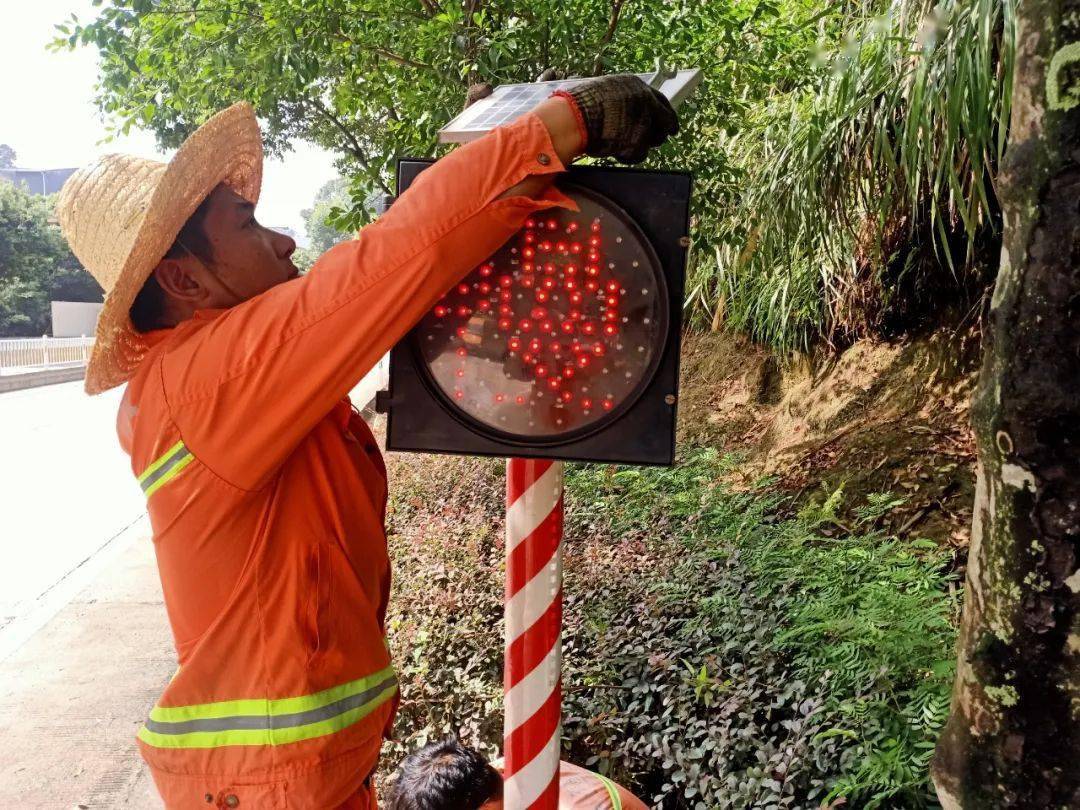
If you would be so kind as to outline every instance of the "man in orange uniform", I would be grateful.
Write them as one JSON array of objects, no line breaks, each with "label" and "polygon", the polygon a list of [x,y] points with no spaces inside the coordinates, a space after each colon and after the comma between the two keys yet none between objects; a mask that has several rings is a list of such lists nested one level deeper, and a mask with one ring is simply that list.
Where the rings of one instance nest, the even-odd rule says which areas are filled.
[{"label": "man in orange uniform", "polygon": [[262,145],[253,109],[240,103],[214,116],[187,140],[168,164],[111,154],[72,176],[60,194],[58,217],[74,252],[107,292],[85,383],[91,395],[127,382],[117,421],[119,438],[145,495],[179,667],[137,737],[167,808],[374,808],[370,779],[397,703],[397,685],[383,633],[390,574],[384,535],[385,469],[373,437],[346,395],[442,294],[500,246],[538,209],[576,205],[550,183],[581,152],[636,161],[678,129],[670,104],[635,78],[618,75],[580,85],[436,162],[376,223],[326,253],[303,278],[292,262],[293,240],[259,225],[253,215],[261,184]]},{"label": "man in orange uniform", "polygon": [[[390,792],[387,810],[503,810],[503,784],[501,774],[477,751],[462,744],[452,736],[428,745],[407,757],[402,763]],[[603,776],[567,762],[559,762],[559,810],[648,810],[643,802],[620,785]]]}]

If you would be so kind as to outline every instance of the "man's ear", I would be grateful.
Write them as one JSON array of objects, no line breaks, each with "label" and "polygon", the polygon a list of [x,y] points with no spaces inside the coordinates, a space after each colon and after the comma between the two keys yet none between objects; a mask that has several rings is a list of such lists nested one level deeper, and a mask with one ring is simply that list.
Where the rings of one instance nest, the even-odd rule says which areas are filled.
[{"label": "man's ear", "polygon": [[204,302],[210,292],[199,281],[196,275],[191,271],[190,263],[180,259],[164,258],[153,271],[159,285],[168,297],[187,303],[194,306]]}]

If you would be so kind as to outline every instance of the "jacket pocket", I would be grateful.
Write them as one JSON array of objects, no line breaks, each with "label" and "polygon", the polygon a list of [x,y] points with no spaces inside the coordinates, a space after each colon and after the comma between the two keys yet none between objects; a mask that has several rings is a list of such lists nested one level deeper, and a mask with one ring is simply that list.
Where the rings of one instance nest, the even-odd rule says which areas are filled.
[{"label": "jacket pocket", "polygon": [[307,570],[308,596],[306,600],[306,622],[308,630],[309,647],[308,666],[312,665],[320,655],[327,651],[331,642],[331,626],[332,558],[331,549],[326,539],[314,542],[309,551]]}]

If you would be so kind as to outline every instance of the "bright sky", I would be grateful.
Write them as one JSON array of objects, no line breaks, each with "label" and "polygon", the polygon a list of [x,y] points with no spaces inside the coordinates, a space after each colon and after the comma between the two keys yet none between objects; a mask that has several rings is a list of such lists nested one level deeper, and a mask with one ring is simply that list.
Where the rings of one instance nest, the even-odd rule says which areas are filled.
[{"label": "bright sky", "polygon": [[[60,168],[84,165],[105,152],[123,152],[164,160],[168,157],[157,150],[152,134],[137,131],[106,144],[97,144],[105,135],[105,127],[92,101],[97,72],[97,52],[87,47],[74,52],[53,53],[44,48],[54,35],[53,27],[75,12],[83,22],[94,18],[97,11],[88,0],[37,0],[4,3],[4,19],[0,29],[0,120],[0,143],[9,143],[17,153],[17,166],[31,168]],[[331,153],[299,142],[284,161],[267,161],[258,213],[260,221],[269,226],[290,226],[303,237],[305,228],[299,210],[310,206],[318,187],[335,176]]]}]

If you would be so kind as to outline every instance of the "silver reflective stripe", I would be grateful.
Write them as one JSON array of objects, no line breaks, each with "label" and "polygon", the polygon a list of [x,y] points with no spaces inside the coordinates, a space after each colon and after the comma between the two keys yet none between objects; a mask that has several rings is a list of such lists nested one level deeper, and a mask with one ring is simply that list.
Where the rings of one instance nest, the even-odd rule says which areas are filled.
[{"label": "silver reflective stripe", "polygon": [[171,471],[191,457],[192,452],[182,444],[165,458],[157,468],[140,480],[140,485],[145,494],[157,483],[168,476]]},{"label": "silver reflective stripe", "polygon": [[392,674],[380,683],[362,692],[318,708],[292,714],[276,715],[250,715],[171,722],[148,719],[145,724],[147,730],[160,734],[184,734],[194,732],[293,728],[327,720],[364,705],[377,697],[384,691],[397,683],[396,676]]}]

